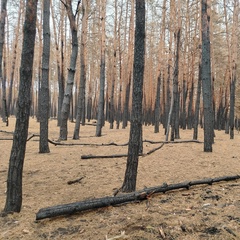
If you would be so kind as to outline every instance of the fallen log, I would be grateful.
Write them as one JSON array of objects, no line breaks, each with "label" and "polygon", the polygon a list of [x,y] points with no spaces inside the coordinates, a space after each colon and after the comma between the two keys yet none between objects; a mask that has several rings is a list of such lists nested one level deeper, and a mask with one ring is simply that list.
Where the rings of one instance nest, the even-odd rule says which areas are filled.
[{"label": "fallen log", "polygon": [[129,155],[127,154],[123,154],[109,155],[93,155],[89,154],[91,155],[83,155],[82,154],[81,159],[89,159],[104,158],[117,158],[126,157]]},{"label": "fallen log", "polygon": [[187,182],[183,182],[175,184],[171,184],[169,185],[165,183],[163,185],[155,187],[146,188],[142,190],[113,197],[111,196],[100,198],[91,199],[83,201],[66,204],[49,207],[40,209],[36,215],[36,220],[40,220],[42,219],[49,218],[77,213],[83,211],[90,210],[98,208],[106,207],[126,203],[137,201],[141,201],[146,199],[150,196],[155,193],[160,193],[160,192],[164,193],[168,191],[180,189],[188,189],[192,186],[197,185],[207,184],[211,184],[222,181],[230,181],[235,180],[240,178],[240,175],[233,176],[227,176],[197,180]]},{"label": "fallen log", "polygon": [[[156,142],[148,140],[144,140],[143,142],[147,142],[151,144],[156,144],[161,143],[161,145],[160,146],[149,151],[146,153],[138,155],[140,156],[144,156],[149,155],[156,151],[160,149],[165,145],[163,144],[186,143],[192,143],[190,142],[199,143],[203,143],[196,140],[192,140],[174,141],[158,141]],[[88,154],[90,155],[83,155],[82,154],[81,159],[88,159],[105,158],[118,158],[125,157],[129,156],[127,154],[111,155],[94,155]],[[119,144],[112,143],[108,144],[101,145],[103,146],[107,146],[111,145],[118,146],[124,146],[128,144]]]},{"label": "fallen log", "polygon": [[[91,154],[87,155],[83,155],[82,154],[81,159],[89,159],[104,158],[117,158],[128,157],[128,154],[123,154],[107,155],[94,155]],[[160,146],[151,150],[145,154],[139,154],[139,156],[142,156],[149,155],[154,152],[158,150],[163,147],[164,143],[163,142]]]},{"label": "fallen log", "polygon": [[151,144],[157,144],[161,143],[170,144],[185,143],[204,143],[198,140],[194,140],[194,139],[192,140],[185,140],[169,141],[155,141],[147,140],[143,140],[143,142],[147,142]]},{"label": "fallen log", "polygon": [[4,131],[6,130],[0,130],[0,132],[9,134],[13,134],[15,132]]}]

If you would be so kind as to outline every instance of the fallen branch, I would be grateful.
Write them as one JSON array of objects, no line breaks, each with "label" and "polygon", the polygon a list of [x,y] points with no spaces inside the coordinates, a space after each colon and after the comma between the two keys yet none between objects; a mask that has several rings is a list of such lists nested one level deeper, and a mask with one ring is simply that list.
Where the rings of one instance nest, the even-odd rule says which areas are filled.
[{"label": "fallen branch", "polygon": [[163,145],[166,143],[162,143],[159,147],[153,149],[146,153],[146,155],[149,155],[154,152],[158,150],[163,147]]},{"label": "fallen branch", "polygon": [[41,135],[37,134],[33,134],[29,137],[28,137],[27,141],[28,141],[34,137],[37,137],[35,136],[39,137]]},{"label": "fallen branch", "polygon": [[6,133],[9,134],[13,134],[15,132],[4,131],[6,130],[0,130],[0,132]]},{"label": "fallen branch", "polygon": [[[58,145],[63,146],[73,146],[77,145],[86,146],[126,146],[129,144],[127,143],[121,144],[113,143],[115,142],[107,143],[98,144],[96,143],[63,143],[59,141],[55,141],[48,139],[48,142],[56,146]],[[34,137],[38,137],[41,135],[37,134],[32,134],[32,135],[28,137],[27,141],[31,140]]]},{"label": "fallen branch", "polygon": [[[160,141],[156,142],[147,140],[142,141],[144,142],[148,142],[152,144],[155,144],[162,143],[159,147],[155,148],[144,154],[138,155],[140,156],[144,156],[149,155],[154,152],[162,148],[164,144],[177,143],[190,143],[188,142],[200,143],[202,143],[197,140],[192,140],[174,141]],[[91,155],[83,155],[82,154],[81,159],[88,159],[105,158],[118,158],[125,157],[129,156],[127,154],[111,155],[93,155],[89,154]],[[110,143],[110,144],[104,146],[114,145],[117,146],[123,146],[128,145],[128,143],[126,144],[119,145],[114,143]]]},{"label": "fallen branch", "polygon": [[81,159],[89,159],[104,158],[118,158],[127,157],[128,155],[129,154],[124,154],[110,155],[93,155],[89,154],[91,155],[83,155],[82,154]]},{"label": "fallen branch", "polygon": [[[83,155],[82,154],[81,159],[89,159],[104,158],[117,158],[128,157],[128,154],[124,154],[110,155],[93,155],[89,154],[91,155]],[[160,146],[151,150],[145,154],[139,154],[139,156],[142,156],[149,155],[154,152],[158,150],[163,147],[164,143],[163,142]]]},{"label": "fallen branch", "polygon": [[53,141],[49,139],[48,138],[48,142],[56,146],[58,145],[63,146],[73,146],[77,145],[86,146],[112,146],[110,145],[117,146],[126,146],[129,144],[127,143],[121,144],[117,144],[113,142],[111,143],[106,144],[102,143],[103,144],[91,143],[64,143]]},{"label": "fallen branch", "polygon": [[42,219],[55,217],[63,215],[67,215],[72,214],[83,211],[99,208],[110,206],[137,201],[141,201],[146,199],[150,196],[155,193],[160,193],[160,192],[164,193],[168,191],[179,189],[188,189],[192,186],[197,185],[207,184],[211,185],[214,183],[222,181],[230,181],[235,180],[240,178],[240,175],[236,175],[234,176],[227,176],[198,180],[187,182],[183,182],[175,184],[171,184],[169,185],[165,183],[161,186],[146,188],[142,190],[113,197],[107,196],[109,197],[98,198],[72,203],[54,206],[40,209],[36,215],[36,220],[40,220]]},{"label": "fallen branch", "polygon": [[71,180],[67,182],[68,185],[75,184],[75,183],[79,183],[84,177],[85,176],[81,177],[75,180]]},{"label": "fallen branch", "polygon": [[185,140],[169,141],[155,141],[147,140],[143,140],[143,142],[147,142],[153,144],[157,144],[161,143],[170,144],[185,143],[204,143],[198,140]]},{"label": "fallen branch", "polygon": [[237,237],[237,236],[232,230],[225,226],[224,229],[229,233],[235,237]]}]

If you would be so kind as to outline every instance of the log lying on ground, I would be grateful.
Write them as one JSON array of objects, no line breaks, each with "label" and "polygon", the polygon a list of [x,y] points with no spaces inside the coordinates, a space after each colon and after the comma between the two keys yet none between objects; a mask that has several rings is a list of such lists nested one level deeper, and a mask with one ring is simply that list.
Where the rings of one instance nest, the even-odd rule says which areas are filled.
[{"label": "log lying on ground", "polygon": [[[151,150],[144,154],[140,154],[139,156],[144,156],[149,155],[160,149],[165,145],[163,144],[178,143],[191,143],[189,142],[198,143],[203,143],[196,140],[192,140],[174,141],[160,141],[156,142],[148,140],[144,140],[143,142],[147,142],[151,144],[156,144],[160,143],[162,144],[158,147]],[[127,154],[109,155],[93,155],[89,154],[91,155],[83,155],[82,154],[81,159],[88,159],[105,158],[118,158],[125,157],[129,156]],[[111,145],[120,146],[124,146],[128,144],[117,145],[119,144],[111,143],[113,144],[108,144]]]},{"label": "log lying on ground", "polygon": [[193,140],[184,140],[168,141],[155,141],[147,140],[143,140],[143,142],[147,142],[151,144],[155,144],[164,143],[168,144],[173,143],[171,144],[184,143],[204,143],[202,142],[201,141],[192,139]]},{"label": "log lying on ground", "polygon": [[4,131],[6,130],[0,130],[0,132],[6,133],[9,134],[13,134],[15,132]]},{"label": "log lying on ground", "polygon": [[[128,157],[128,154],[124,154],[108,155],[93,155],[89,154],[91,155],[83,155],[82,154],[81,159],[89,159],[104,158],[117,158]],[[160,146],[151,150],[145,154],[139,154],[139,156],[142,156],[149,155],[154,152],[158,150],[163,147],[164,143],[163,142]]]},{"label": "log lying on ground", "polygon": [[81,159],[89,159],[104,158],[118,158],[125,157],[129,156],[127,154],[123,154],[109,155],[93,155],[89,154],[91,155],[83,155],[82,154]]},{"label": "log lying on ground", "polygon": [[48,142],[56,146],[58,145],[65,146],[72,146],[76,145],[89,146],[126,146],[129,144],[127,143],[121,144],[113,143],[115,142],[107,143],[98,144],[96,143],[64,143],[53,141],[49,139],[48,138]]},{"label": "log lying on ground", "polygon": [[[104,158],[117,158],[128,157],[128,154],[123,154],[107,155],[93,155],[89,154],[91,155],[83,155],[82,154],[81,159],[89,159]],[[163,142],[160,146],[151,150],[145,154],[139,154],[139,156],[142,156],[149,155],[154,152],[158,150],[163,147],[164,143]]]},{"label": "log lying on ground", "polygon": [[36,215],[36,220],[40,220],[42,219],[49,218],[77,213],[83,211],[110,206],[137,201],[141,201],[146,199],[150,196],[155,193],[160,193],[160,192],[164,193],[168,191],[179,189],[188,189],[192,186],[197,185],[207,184],[211,184],[222,181],[230,181],[235,180],[240,178],[240,175],[233,176],[225,176],[221,177],[197,180],[187,182],[183,182],[175,184],[171,184],[169,185],[165,183],[161,186],[146,188],[142,190],[117,196],[111,197],[110,196],[101,198],[91,199],[83,201],[72,203],[54,206],[40,209]]},{"label": "log lying on ground", "polygon": [[[55,141],[48,139],[48,142],[56,146],[58,145],[63,146],[72,146],[76,145],[89,146],[127,146],[128,144],[129,143],[118,144],[113,142],[109,143],[104,143],[100,144],[94,143],[63,143],[59,141]],[[31,140],[34,137],[38,137],[41,135],[37,134],[32,134],[32,135],[28,137],[27,141]]]}]

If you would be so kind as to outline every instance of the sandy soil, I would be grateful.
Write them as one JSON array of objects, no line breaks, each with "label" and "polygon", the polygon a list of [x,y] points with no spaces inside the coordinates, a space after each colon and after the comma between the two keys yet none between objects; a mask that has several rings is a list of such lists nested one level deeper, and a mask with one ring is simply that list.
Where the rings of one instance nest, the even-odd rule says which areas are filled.
[{"label": "sandy soil", "polygon": [[[95,210],[58,218],[35,221],[36,214],[40,208],[105,196],[112,196],[115,189],[121,187],[125,170],[126,158],[100,159],[81,160],[81,155],[105,155],[127,153],[127,147],[113,146],[55,146],[50,144],[51,154],[38,154],[38,137],[34,137],[27,143],[23,179],[23,204],[21,213],[16,213],[0,218],[0,239],[82,239],[86,240],[125,239],[137,240],[166,239],[192,240],[197,239],[214,239],[219,240],[240,239],[240,180],[209,185],[204,185],[192,187],[188,190],[179,190],[161,194],[156,194],[146,201]],[[140,157],[137,186],[138,190],[148,187],[161,185],[165,183],[169,184],[206,178],[240,174],[240,157],[239,153],[240,135],[236,131],[234,140],[230,140],[228,135],[221,131],[216,131],[215,143],[213,147],[213,153],[203,153],[203,143],[191,143],[165,144],[162,148],[148,156]],[[99,138],[95,137],[95,127],[88,125],[81,128],[81,140],[71,140],[74,124],[69,122],[69,138],[67,143],[127,143],[129,135],[129,129],[110,130],[108,123],[103,129],[103,136]],[[12,134],[6,133],[14,130],[14,119],[10,118],[10,127],[5,127],[4,123],[0,122],[0,210],[4,208],[6,193],[6,182],[9,159],[12,141]],[[146,126],[144,130],[143,139],[155,141],[164,140],[163,130],[158,134],[153,134],[153,126]],[[51,120],[49,138],[53,140],[58,139],[59,133],[55,120]],[[29,135],[39,133],[39,125],[36,120],[30,119]],[[180,131],[181,140],[192,140],[192,130]],[[144,142],[144,153],[159,146]],[[67,182],[84,176],[80,183],[68,185]],[[203,142],[203,130],[199,129],[199,140]],[[118,238],[121,233],[122,237]]]}]

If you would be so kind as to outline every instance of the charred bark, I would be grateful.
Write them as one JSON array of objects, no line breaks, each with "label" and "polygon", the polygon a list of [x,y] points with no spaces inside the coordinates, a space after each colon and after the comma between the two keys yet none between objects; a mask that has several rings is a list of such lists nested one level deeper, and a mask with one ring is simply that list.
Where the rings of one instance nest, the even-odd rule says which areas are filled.
[{"label": "charred bark", "polygon": [[233,176],[226,176],[214,178],[208,178],[204,179],[178,183],[169,185],[166,183],[160,186],[147,188],[136,192],[125,194],[117,196],[111,196],[100,198],[91,199],[83,201],[55,206],[51,207],[43,208],[38,211],[36,215],[36,220],[40,220],[42,219],[55,217],[64,215],[68,215],[84,211],[111,206],[115,206],[115,205],[137,201],[141,201],[145,200],[154,194],[159,193],[165,193],[169,191],[180,189],[186,189],[188,190],[191,186],[208,184],[211,185],[218,182],[225,181],[231,181],[239,179],[240,175]]}]

